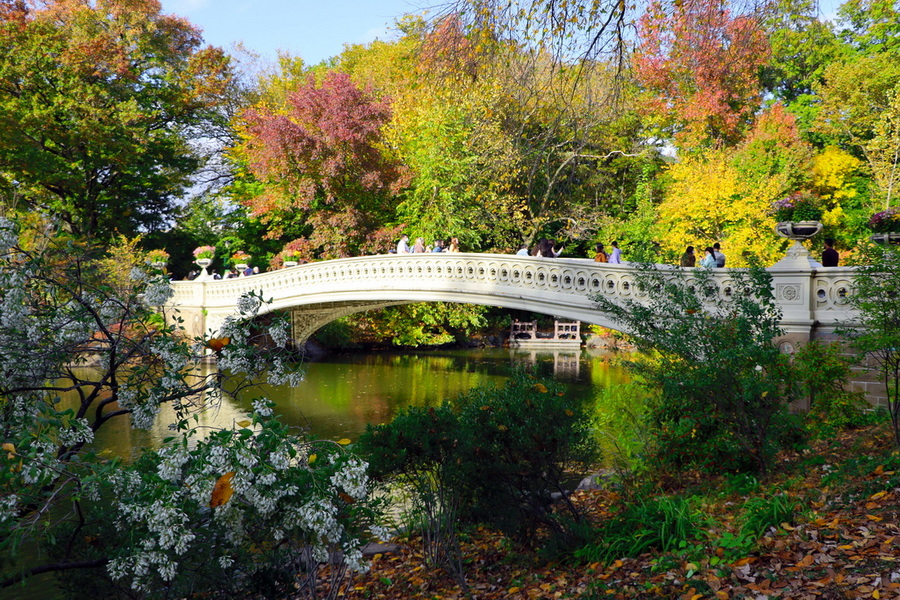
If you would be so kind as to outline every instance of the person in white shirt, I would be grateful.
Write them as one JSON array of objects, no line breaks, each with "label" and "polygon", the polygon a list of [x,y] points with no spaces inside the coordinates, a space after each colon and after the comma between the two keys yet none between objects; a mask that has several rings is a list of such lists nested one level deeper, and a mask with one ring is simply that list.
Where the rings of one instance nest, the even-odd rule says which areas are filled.
[{"label": "person in white shirt", "polygon": [[523,256],[529,256],[529,252],[528,245],[524,243],[523,243],[520,248],[516,253],[516,255]]},{"label": "person in white shirt", "polygon": [[608,263],[613,264],[621,264],[621,250],[619,249],[617,241],[612,241],[611,245],[613,249],[609,255]]},{"label": "person in white shirt", "polygon": [[405,234],[400,237],[397,247],[397,254],[402,254],[411,253],[410,248],[408,242],[409,236]]}]

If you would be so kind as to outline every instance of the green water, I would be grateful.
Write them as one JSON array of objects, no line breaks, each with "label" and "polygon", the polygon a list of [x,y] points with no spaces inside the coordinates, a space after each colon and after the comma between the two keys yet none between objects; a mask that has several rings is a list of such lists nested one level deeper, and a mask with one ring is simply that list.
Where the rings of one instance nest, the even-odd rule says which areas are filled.
[{"label": "green water", "polygon": [[[557,351],[540,352],[500,349],[335,354],[306,365],[304,378],[299,386],[263,386],[257,395],[265,395],[278,404],[276,410],[289,425],[308,427],[315,436],[328,439],[355,438],[369,425],[389,421],[398,410],[410,405],[430,406],[454,398],[472,388],[485,385],[503,385],[515,365],[533,365],[542,375],[551,376],[567,384],[571,393],[597,397],[603,388],[626,380],[625,372],[609,363],[609,355],[600,353]],[[132,430],[127,418],[114,419],[98,431],[94,445],[104,453],[124,457],[135,456],[142,448],[158,446],[162,439],[171,435],[168,425],[174,420],[171,411],[164,407],[150,431]],[[253,396],[248,396],[240,401],[226,397],[219,406],[207,408],[200,416],[200,426],[228,427],[245,418]],[[54,590],[52,578],[43,576],[31,581],[25,589],[17,588],[0,591],[0,598],[22,600],[54,600],[60,597]]]},{"label": "green water", "polygon": [[[219,406],[208,409],[201,414],[200,425],[227,427],[245,418],[253,396],[267,396],[277,404],[276,412],[290,425],[309,428],[316,436],[327,439],[355,438],[370,424],[388,422],[399,409],[410,405],[432,406],[454,398],[472,388],[484,385],[502,386],[515,365],[535,365],[541,374],[553,377],[568,384],[571,394],[596,395],[602,388],[625,380],[626,376],[621,369],[609,364],[609,355],[559,351],[537,352],[501,349],[460,350],[331,355],[324,359],[306,364],[303,380],[299,386],[260,386],[258,392],[245,395],[241,401],[226,397]],[[125,418],[108,424],[98,432],[96,445],[115,455],[128,457],[136,449],[156,445],[171,433],[167,427],[173,418],[170,411],[164,408],[151,431],[132,430]]]}]

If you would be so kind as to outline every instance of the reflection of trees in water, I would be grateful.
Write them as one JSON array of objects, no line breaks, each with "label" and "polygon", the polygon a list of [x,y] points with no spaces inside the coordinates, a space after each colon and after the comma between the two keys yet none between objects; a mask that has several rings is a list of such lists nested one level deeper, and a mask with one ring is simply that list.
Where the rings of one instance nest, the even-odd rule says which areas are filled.
[{"label": "reflection of trees in water", "polygon": [[[304,379],[297,387],[260,385],[258,396],[265,396],[276,402],[278,413],[285,422],[296,427],[309,427],[316,436],[328,439],[355,438],[367,425],[388,422],[404,406],[434,406],[479,386],[502,386],[515,364],[536,367],[541,375],[556,377],[570,385],[575,392],[597,395],[599,389],[625,380],[624,374],[601,359],[585,353],[560,350],[445,350],[397,353],[335,355],[306,365]],[[171,409],[166,407],[150,431],[133,430],[127,418],[112,421],[96,445],[117,456],[130,457],[134,448],[153,446],[170,434],[168,425],[174,420]],[[207,408],[200,416],[202,425],[229,427],[236,421],[242,420],[250,407],[226,395],[219,401],[213,398],[206,399]],[[200,375],[212,373],[217,367],[213,364],[201,366]]]}]

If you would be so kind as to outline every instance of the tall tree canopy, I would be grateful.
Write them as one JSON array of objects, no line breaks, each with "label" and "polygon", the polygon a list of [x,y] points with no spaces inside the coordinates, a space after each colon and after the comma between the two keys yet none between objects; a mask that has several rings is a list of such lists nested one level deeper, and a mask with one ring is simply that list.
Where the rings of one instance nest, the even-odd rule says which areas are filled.
[{"label": "tall tree canopy", "polygon": [[161,225],[202,161],[200,147],[190,141],[201,139],[223,121],[218,107],[231,80],[229,60],[218,48],[203,47],[200,32],[183,19],[161,14],[159,0],[0,0],[0,194],[24,200],[28,208],[62,220],[74,234],[101,239]]},{"label": "tall tree canopy", "polygon": [[736,14],[719,0],[695,0],[671,4],[654,0],[640,20],[638,29],[641,40],[635,56],[636,75],[642,84],[655,95],[656,101],[651,109],[661,118],[670,110],[676,121],[672,125],[679,139],[685,147],[694,147],[712,142],[737,143],[748,128],[759,105],[761,94],[759,70],[768,58],[768,44],[759,19],[753,14]]},{"label": "tall tree canopy", "polygon": [[287,227],[296,228],[305,226],[318,255],[325,258],[348,256],[365,248],[367,240],[394,212],[391,197],[405,183],[406,177],[400,164],[391,159],[382,142],[382,129],[390,116],[390,106],[354,84],[346,73],[328,72],[319,86],[313,75],[287,95],[287,107],[267,107],[261,104],[246,112],[246,141],[238,150],[238,156],[244,156],[254,176],[264,184],[263,192],[246,200],[253,212],[270,225],[272,236],[282,235]]}]

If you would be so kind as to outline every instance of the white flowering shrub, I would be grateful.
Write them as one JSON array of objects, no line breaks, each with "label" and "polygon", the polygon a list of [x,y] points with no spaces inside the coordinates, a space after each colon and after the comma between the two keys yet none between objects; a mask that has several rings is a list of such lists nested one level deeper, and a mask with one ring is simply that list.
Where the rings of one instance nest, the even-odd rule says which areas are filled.
[{"label": "white flowering shrub", "polygon": [[[360,547],[373,536],[374,505],[370,501],[366,465],[338,444],[315,440],[280,423],[266,398],[255,398],[250,415],[231,429],[197,432],[193,414],[214,403],[226,388],[230,395],[246,395],[261,381],[297,382],[301,373],[286,352],[290,329],[278,321],[253,322],[264,300],[253,294],[241,301],[241,317],[228,322],[217,340],[188,339],[175,316],[161,312],[172,291],[160,270],[149,269],[141,256],[111,260],[70,240],[19,241],[16,224],[0,217],[0,439],[0,588],[25,585],[33,573],[63,571],[62,586],[74,597],[118,597],[165,598],[207,595],[319,596],[317,572],[327,567],[331,574],[329,596],[338,597],[343,574],[365,569]],[[163,404],[174,408],[176,419],[170,436],[159,449],[147,449],[131,463],[101,457],[89,447],[97,430],[114,420],[130,419],[132,427],[152,427]],[[217,354],[220,370],[204,375],[195,365],[212,348]],[[34,560],[22,560],[24,547],[37,548]],[[267,344],[263,353],[255,342],[264,336]]]}]

